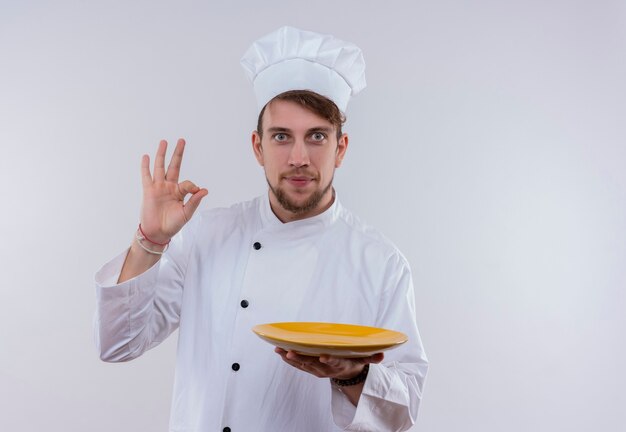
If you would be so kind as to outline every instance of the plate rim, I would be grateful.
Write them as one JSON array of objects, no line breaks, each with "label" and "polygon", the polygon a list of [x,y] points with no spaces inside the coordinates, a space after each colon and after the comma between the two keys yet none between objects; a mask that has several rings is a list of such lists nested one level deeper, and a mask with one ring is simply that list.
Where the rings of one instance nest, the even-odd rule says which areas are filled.
[{"label": "plate rim", "polygon": [[[252,327],[253,332],[263,339],[267,339],[275,341],[296,344],[306,347],[313,348],[331,348],[341,350],[361,349],[374,350],[378,348],[382,349],[386,349],[404,344],[408,341],[408,337],[405,333],[380,327],[368,326],[353,324],[313,321],[287,321],[283,322],[277,322],[258,324]],[[339,345],[335,344],[297,341],[273,336],[267,334],[258,328],[260,327],[276,325],[279,324],[327,324],[354,327],[362,327],[395,333],[401,339],[396,341],[380,343],[380,342],[352,344],[348,343]]]}]

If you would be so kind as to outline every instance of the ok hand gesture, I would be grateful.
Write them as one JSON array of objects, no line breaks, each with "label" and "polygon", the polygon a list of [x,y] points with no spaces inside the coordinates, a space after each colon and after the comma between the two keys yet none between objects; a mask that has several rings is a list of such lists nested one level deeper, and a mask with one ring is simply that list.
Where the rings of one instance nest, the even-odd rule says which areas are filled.
[{"label": "ok hand gesture", "polygon": [[[141,165],[141,171],[143,191],[143,197],[140,220],[142,229],[147,238],[158,243],[167,243],[191,218],[202,200],[208,193],[207,189],[200,188],[188,180],[179,183],[179,175],[185,144],[184,139],[179,139],[166,173],[164,164],[167,146],[166,140],[160,141],[154,164],[154,177],[150,172],[150,159],[148,155],[143,155]],[[188,194],[192,194],[187,203],[183,202]]]}]

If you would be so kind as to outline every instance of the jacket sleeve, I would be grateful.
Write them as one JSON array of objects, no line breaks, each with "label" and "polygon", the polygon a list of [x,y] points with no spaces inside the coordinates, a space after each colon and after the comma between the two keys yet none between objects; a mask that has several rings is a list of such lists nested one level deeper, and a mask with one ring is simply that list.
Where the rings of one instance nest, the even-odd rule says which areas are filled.
[{"label": "jacket sleeve", "polygon": [[134,359],[160,343],[178,327],[186,268],[193,246],[194,232],[199,218],[194,218],[172,240],[167,250],[156,264],[144,273],[122,283],[117,284],[128,250],[123,252],[101,267],[95,275],[96,299],[96,310],[94,318],[94,338],[101,360],[109,362],[121,362]]},{"label": "jacket sleeve", "polygon": [[408,342],[397,348],[385,352],[385,360],[380,364],[372,364],[357,406],[352,405],[339,388],[332,386],[332,410],[335,423],[345,431],[407,431],[415,422],[422,397],[423,388],[428,367],[428,362],[422,344],[416,322],[414,291],[410,269],[404,258],[399,253],[390,260],[385,279],[385,289],[381,297],[377,326],[403,332],[408,336]]}]

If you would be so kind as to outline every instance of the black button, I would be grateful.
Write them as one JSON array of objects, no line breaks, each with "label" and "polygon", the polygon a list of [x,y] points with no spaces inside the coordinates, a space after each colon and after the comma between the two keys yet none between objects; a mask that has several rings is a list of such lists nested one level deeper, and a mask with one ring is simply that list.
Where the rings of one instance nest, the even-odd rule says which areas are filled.
[{"label": "black button", "polygon": [[237,363],[233,363],[232,366],[231,366],[234,371],[238,371],[240,369],[240,365]]},{"label": "black button", "polygon": [[261,244],[259,242],[255,242],[253,245],[254,249],[257,250],[261,249]]},{"label": "black button", "polygon": [[247,308],[249,306],[249,302],[246,300],[242,300],[240,303],[241,307],[243,308]]},{"label": "black button", "polygon": [[231,432],[231,428],[229,427],[225,427],[224,429],[223,427],[223,432]]}]

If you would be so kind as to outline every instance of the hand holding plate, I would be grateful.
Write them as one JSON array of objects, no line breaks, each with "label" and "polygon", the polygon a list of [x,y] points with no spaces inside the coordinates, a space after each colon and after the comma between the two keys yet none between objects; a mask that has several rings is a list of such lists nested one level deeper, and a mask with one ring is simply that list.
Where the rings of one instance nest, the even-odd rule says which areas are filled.
[{"label": "hand holding plate", "polygon": [[285,362],[296,368],[320,378],[335,378],[343,380],[353,378],[361,373],[366,364],[379,363],[384,359],[384,353],[378,353],[367,357],[353,358],[345,358],[323,354],[318,357],[301,355],[292,350],[286,351],[277,347],[275,350]]}]

